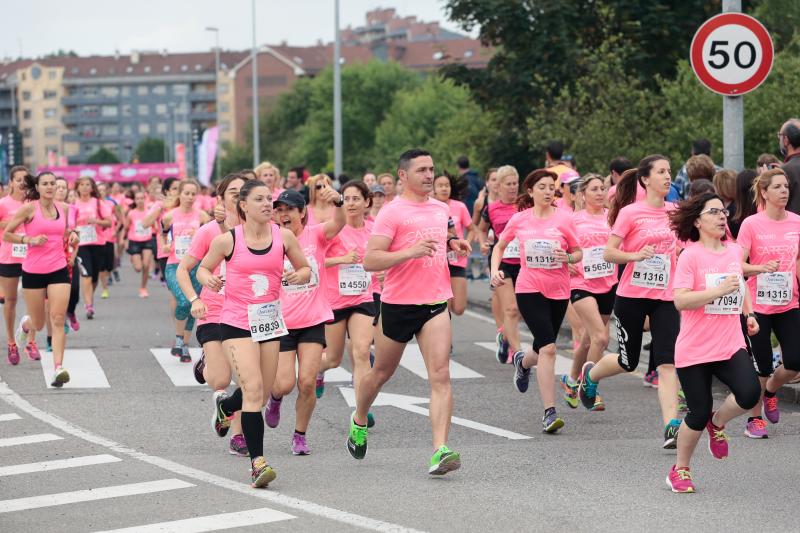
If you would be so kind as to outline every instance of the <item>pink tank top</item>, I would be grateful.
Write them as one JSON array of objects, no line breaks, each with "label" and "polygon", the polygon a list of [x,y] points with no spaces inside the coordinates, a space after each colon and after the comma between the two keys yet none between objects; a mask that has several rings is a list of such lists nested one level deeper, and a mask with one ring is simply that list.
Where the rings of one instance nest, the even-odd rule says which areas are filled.
[{"label": "pink tank top", "polygon": [[248,305],[268,303],[279,299],[284,262],[284,245],[279,226],[270,223],[272,235],[272,245],[262,253],[248,249],[242,225],[233,228],[234,246],[231,255],[226,261],[225,278],[225,295],[220,322],[237,328],[249,330],[248,313]]},{"label": "pink tank top", "polygon": [[172,223],[171,230],[172,242],[168,259],[166,264],[178,264],[189,249],[193,235],[200,228],[200,210],[194,208],[188,212],[183,212],[180,208],[176,208],[171,211],[172,215]]},{"label": "pink tank top", "polygon": [[40,246],[28,246],[27,253],[22,265],[23,272],[35,274],[47,274],[66,268],[67,264],[64,251],[64,236],[67,224],[66,215],[54,204],[56,211],[56,219],[49,219],[44,216],[40,208],[40,201],[35,201],[34,213],[31,221],[25,224],[25,234],[32,237],[43,235],[47,237],[47,242]]},{"label": "pink tank top", "polygon": [[142,221],[149,213],[145,210],[133,209],[128,212],[127,216],[129,220],[129,225],[127,235],[128,241],[139,242],[145,242],[150,240],[153,235],[153,230],[152,226],[143,226]]},{"label": "pink tank top", "polygon": [[[26,245],[22,244],[14,244],[4,241],[0,242],[0,264],[21,264],[26,254]],[[9,195],[0,199],[0,222],[9,222],[14,216],[23,204]],[[24,235],[24,225],[20,225],[14,232],[19,235]],[[4,233],[4,229],[0,234]]]}]

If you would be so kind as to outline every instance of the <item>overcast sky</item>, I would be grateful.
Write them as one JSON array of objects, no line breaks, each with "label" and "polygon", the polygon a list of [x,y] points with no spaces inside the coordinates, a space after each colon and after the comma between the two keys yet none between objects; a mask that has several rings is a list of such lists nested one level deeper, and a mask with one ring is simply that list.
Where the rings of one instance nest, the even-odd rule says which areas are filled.
[{"label": "overcast sky", "polygon": [[[61,49],[74,51],[81,55],[127,53],[133,50],[203,51],[213,48],[213,35],[203,29],[208,26],[217,26],[220,30],[220,44],[223,49],[245,49],[251,46],[251,0],[33,0],[11,1],[3,0],[0,33],[0,58],[24,56],[36,57]],[[257,40],[259,44],[278,44],[285,40],[291,45],[312,45],[319,39],[328,42],[333,40],[334,0],[256,0]],[[395,7],[399,16],[415,15],[422,21],[439,21],[444,28],[461,31],[446,20],[442,0],[340,0],[341,11],[340,15],[341,27],[364,25],[366,12],[375,8]]]}]

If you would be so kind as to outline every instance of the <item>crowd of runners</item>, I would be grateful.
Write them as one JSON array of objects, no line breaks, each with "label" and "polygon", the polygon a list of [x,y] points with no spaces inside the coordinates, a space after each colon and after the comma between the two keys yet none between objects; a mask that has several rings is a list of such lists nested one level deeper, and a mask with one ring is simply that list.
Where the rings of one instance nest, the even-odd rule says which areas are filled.
[{"label": "crowd of runners", "polygon": [[[461,454],[447,446],[453,402],[448,363],[453,349],[451,316],[465,312],[471,255],[483,254],[491,288],[498,363],[513,365],[513,384],[520,393],[527,392],[534,367],[545,433],[557,433],[566,423],[556,409],[560,396],[568,409],[606,410],[599,383],[638,368],[643,348],[650,351],[645,383],[657,388],[663,432],[661,447],[678,451],[666,480],[673,492],[694,492],[690,463],[697,442],[706,431],[710,453],[720,460],[728,455],[727,425],[737,416],[748,414],[741,430],[750,438],[767,439],[767,423],[779,423],[778,388],[799,377],[800,355],[797,265],[800,222],[795,203],[800,204],[800,121],[783,124],[778,138],[787,162],[764,156],[755,171],[732,172],[713,165],[707,141],[696,141],[692,156],[675,176],[668,157],[650,154],[635,165],[620,157],[610,162],[608,175],[579,173],[559,142],[549,143],[546,166],[521,177],[513,165],[490,169],[484,182],[466,170],[452,175],[438,170],[430,153],[415,148],[400,155],[395,173],[340,182],[325,174],[304,177],[302,168],[283,175],[272,163],[224,176],[211,191],[190,179],[152,179],[146,184],[105,184],[84,176],[72,184],[48,172],[35,175],[24,167],[14,167],[0,207],[0,277],[10,365],[19,365],[22,351],[33,361],[41,358],[35,335],[45,329],[54,364],[51,386],[60,387],[71,379],[64,358],[67,333],[80,330],[80,319],[102,319],[94,300],[112,298],[121,258],[127,255],[139,281],[139,297],[147,300],[152,285],[167,287],[174,335],[171,351],[213,394],[212,426],[218,437],[229,435],[229,452],[251,459],[251,485],[264,488],[277,476],[263,454],[264,430],[279,426],[283,402],[294,390],[295,425],[290,445],[293,455],[311,454],[312,433],[314,408],[325,389],[325,372],[339,366],[348,352],[356,401],[346,438],[347,450],[356,459],[366,458],[369,427],[378,423],[369,408],[397,368],[407,343],[416,337],[428,373],[433,452],[428,472],[439,476],[460,468]],[[572,367],[568,374],[555,376],[558,334],[565,317],[572,331]],[[714,408],[712,377],[724,383],[731,394]],[[532,332],[533,345],[526,349],[520,342],[520,321]],[[204,354],[194,362],[189,351],[193,333]],[[15,318],[20,279],[26,313]],[[608,353],[609,334],[618,340],[618,353]],[[642,347],[647,331],[653,340]]]}]

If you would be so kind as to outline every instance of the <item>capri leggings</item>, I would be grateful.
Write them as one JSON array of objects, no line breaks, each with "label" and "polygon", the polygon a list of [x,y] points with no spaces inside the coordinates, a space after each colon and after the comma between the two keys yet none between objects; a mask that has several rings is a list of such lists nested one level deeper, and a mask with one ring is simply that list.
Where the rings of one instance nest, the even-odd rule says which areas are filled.
[{"label": "capri leggings", "polygon": [[748,410],[754,407],[760,399],[761,387],[749,355],[745,349],[740,349],[728,360],[704,363],[676,369],[678,377],[686,399],[688,410],[684,420],[689,429],[702,432],[711,416],[713,407],[712,384],[712,377],[716,377],[729,388],[740,408]]},{"label": "capri leggings", "polygon": [[[178,264],[167,264],[165,271],[166,282],[170,291],[171,291],[177,302],[175,313],[176,320],[186,320],[185,331],[189,332],[193,329],[195,320],[191,315],[191,304],[182,291],[178,283],[176,275]],[[202,287],[196,276],[199,265],[198,263],[189,273],[190,279],[195,292],[199,295],[201,291]]]},{"label": "capri leggings", "polygon": [[78,249],[78,256],[81,260],[82,265],[81,274],[82,277],[91,277],[93,284],[98,282],[100,272],[103,268],[105,261],[104,253],[105,249],[105,245],[81,245]]},{"label": "capri leggings", "polygon": [[796,308],[781,313],[773,314],[766,314],[756,313],[756,318],[760,327],[759,333],[751,337],[753,353],[759,376],[768,377],[773,373],[773,349],[771,343],[771,332],[774,332],[781,349],[783,364],[787,370],[800,371],[800,337],[798,333],[800,329],[800,309]]},{"label": "capri leggings", "polygon": [[542,347],[555,343],[568,306],[569,299],[557,300],[549,299],[540,293],[517,293],[516,296],[518,309],[526,324],[533,335],[533,350],[538,353]]},{"label": "capri leggings", "polygon": [[679,332],[680,324],[680,316],[672,301],[655,300],[643,298],[631,298],[617,295],[614,310],[617,322],[617,333],[620,353],[618,359],[619,365],[628,372],[632,372],[638,367],[641,351],[642,335],[646,317],[650,317],[650,328],[652,336],[651,357],[655,362],[656,367],[665,364],[674,365],[675,343]]}]

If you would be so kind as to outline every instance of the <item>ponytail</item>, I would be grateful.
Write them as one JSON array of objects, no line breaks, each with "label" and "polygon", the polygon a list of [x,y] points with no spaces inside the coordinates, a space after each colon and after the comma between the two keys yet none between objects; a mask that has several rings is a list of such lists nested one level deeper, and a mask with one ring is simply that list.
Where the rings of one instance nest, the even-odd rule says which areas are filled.
[{"label": "ponytail", "polygon": [[608,217],[609,226],[613,226],[622,208],[635,202],[639,186],[646,189],[642,178],[649,176],[656,161],[664,160],[668,161],[667,157],[657,154],[653,154],[641,159],[637,168],[626,170],[617,184],[616,194],[609,210]]}]

